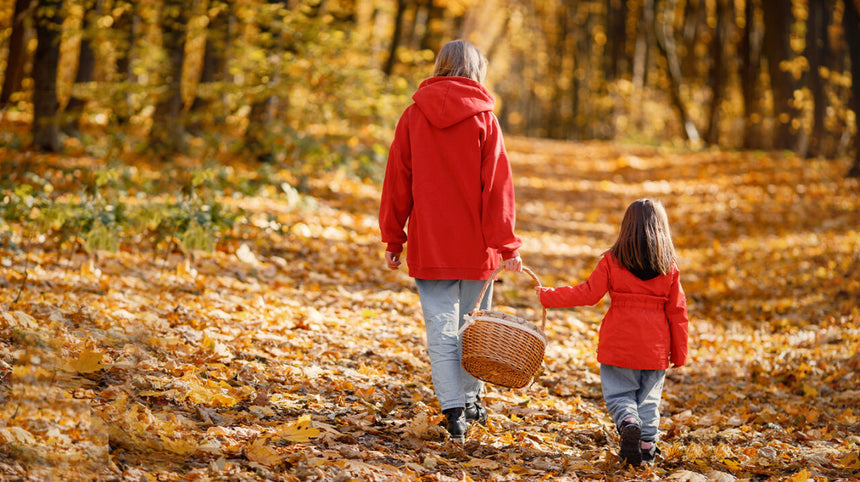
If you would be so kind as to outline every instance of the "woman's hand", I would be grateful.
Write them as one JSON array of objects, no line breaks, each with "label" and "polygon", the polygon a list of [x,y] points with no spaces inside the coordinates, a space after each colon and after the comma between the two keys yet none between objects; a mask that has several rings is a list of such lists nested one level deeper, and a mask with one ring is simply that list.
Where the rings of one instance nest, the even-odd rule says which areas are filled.
[{"label": "woman's hand", "polygon": [[386,251],[385,254],[385,258],[389,269],[393,270],[397,270],[401,264],[400,257],[401,253],[397,253]]},{"label": "woman's hand", "polygon": [[504,261],[506,271],[522,272],[522,259],[519,255],[518,257],[508,259]]}]

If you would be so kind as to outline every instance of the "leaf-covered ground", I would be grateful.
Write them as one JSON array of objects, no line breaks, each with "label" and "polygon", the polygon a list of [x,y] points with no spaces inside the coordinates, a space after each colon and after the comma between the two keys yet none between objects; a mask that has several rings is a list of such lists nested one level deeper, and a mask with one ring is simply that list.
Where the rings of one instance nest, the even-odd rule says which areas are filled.
[{"label": "leaf-covered ground", "polygon": [[[856,480],[860,475],[860,310],[860,207],[857,180],[844,180],[845,162],[806,160],[783,154],[705,152],[693,153],[605,144],[577,144],[511,139],[509,143],[516,181],[523,260],[548,286],[582,281],[612,241],[625,207],[638,197],[655,196],[666,204],[677,246],[691,316],[690,365],[670,372],[664,394],[662,458],[654,468],[621,469],[614,455],[618,441],[603,407],[595,354],[597,331],[605,306],[548,312],[546,364],[536,382],[523,391],[488,388],[489,426],[472,428],[464,450],[448,445],[431,385],[418,299],[410,277],[384,268],[376,221],[379,186],[336,175],[306,182],[310,193],[301,199],[274,186],[252,196],[234,195],[221,201],[246,216],[212,253],[165,253],[124,242],[117,253],[80,254],[62,249],[53,238],[32,234],[24,223],[7,225],[0,255],[0,475],[1,479],[202,480],[735,480]],[[537,305],[528,276],[504,273],[493,298],[499,308],[536,321]],[[96,163],[88,158],[45,158],[27,164],[47,179],[57,172],[73,173],[65,184],[55,181],[54,190],[73,189],[75,168]],[[139,177],[158,176],[158,166],[140,167]],[[254,176],[253,167],[236,165],[235,170]]]}]

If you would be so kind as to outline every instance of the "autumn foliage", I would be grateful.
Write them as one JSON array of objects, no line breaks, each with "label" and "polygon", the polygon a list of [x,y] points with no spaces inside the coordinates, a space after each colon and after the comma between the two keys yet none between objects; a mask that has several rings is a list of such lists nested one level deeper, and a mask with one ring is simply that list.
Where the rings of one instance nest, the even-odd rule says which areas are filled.
[{"label": "autumn foliage", "polygon": [[[418,297],[409,276],[385,268],[376,220],[380,185],[354,180],[342,172],[298,181],[290,172],[239,163],[208,167],[192,158],[175,165],[142,163],[108,166],[94,159],[6,152],[2,175],[18,187],[3,186],[0,207],[0,479],[207,480],[735,480],[856,480],[860,475],[860,354],[860,233],[857,179],[844,179],[847,162],[808,160],[785,153],[686,152],[606,143],[577,144],[509,138],[518,202],[518,232],[524,240],[523,258],[547,286],[582,281],[612,241],[625,207],[637,197],[656,196],[666,205],[678,249],[691,320],[691,363],[670,372],[664,392],[662,458],[654,468],[622,469],[616,461],[617,436],[603,407],[595,354],[598,327],[604,306],[548,312],[546,365],[533,384],[522,390],[487,389],[488,427],[473,426],[463,450],[448,445],[431,384]],[[538,306],[527,277],[502,275],[493,298],[498,308],[535,320]],[[103,216],[93,221],[74,208],[86,203]]]}]

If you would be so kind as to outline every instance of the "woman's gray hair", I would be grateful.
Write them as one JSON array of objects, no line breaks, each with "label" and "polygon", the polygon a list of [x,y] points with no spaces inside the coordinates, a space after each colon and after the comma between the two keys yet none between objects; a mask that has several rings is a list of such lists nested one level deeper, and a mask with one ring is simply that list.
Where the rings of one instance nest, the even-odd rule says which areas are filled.
[{"label": "woman's gray hair", "polygon": [[484,55],[475,47],[470,43],[463,40],[454,40],[445,44],[437,55],[433,76],[453,76],[469,78],[483,84],[486,74],[488,61]]}]

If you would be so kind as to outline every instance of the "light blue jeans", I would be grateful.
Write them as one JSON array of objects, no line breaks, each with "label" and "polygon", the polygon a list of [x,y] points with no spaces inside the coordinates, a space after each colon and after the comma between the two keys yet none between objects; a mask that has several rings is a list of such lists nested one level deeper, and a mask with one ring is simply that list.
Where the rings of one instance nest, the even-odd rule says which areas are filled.
[{"label": "light blue jeans", "polygon": [[[465,407],[466,402],[475,402],[481,394],[483,383],[464,370],[461,363],[462,347],[458,332],[465,322],[464,316],[474,309],[476,301],[485,282],[476,280],[428,280],[415,278],[425,322],[428,352],[431,363],[431,373],[434,390],[442,410],[459,407]],[[490,309],[492,294],[492,282],[487,290],[480,306],[482,310]]]},{"label": "light blue jeans", "polygon": [[633,417],[641,424],[641,440],[648,442],[657,442],[660,417],[659,408],[661,402],[666,370],[643,370],[622,368],[614,366],[602,364],[600,368],[601,383],[605,402],[615,425],[619,427],[622,421],[629,417]]}]

